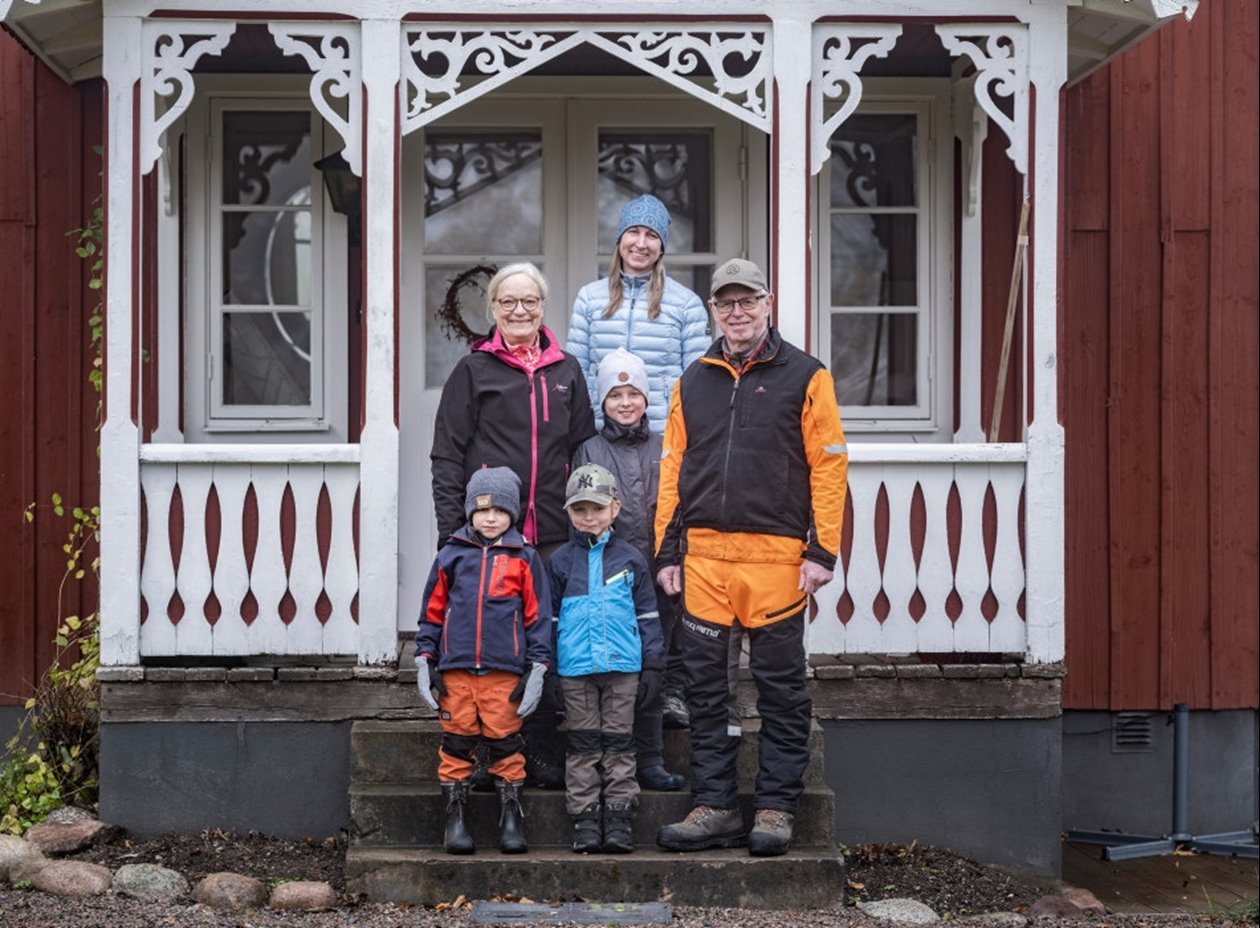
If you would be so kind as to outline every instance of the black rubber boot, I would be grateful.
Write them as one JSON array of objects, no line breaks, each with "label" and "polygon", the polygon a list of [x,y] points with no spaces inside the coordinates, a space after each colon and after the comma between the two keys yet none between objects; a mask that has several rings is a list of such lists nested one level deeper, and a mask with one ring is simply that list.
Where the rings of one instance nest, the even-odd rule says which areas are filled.
[{"label": "black rubber boot", "polygon": [[465,825],[465,817],[468,793],[468,781],[461,781],[452,783],[442,783],[441,787],[447,813],[447,820],[444,839],[444,848],[448,854],[463,855],[475,853],[475,848],[472,838]]},{"label": "black rubber boot", "polygon": [[483,745],[479,745],[474,760],[475,765],[469,783],[471,792],[495,792],[495,778],[489,773],[488,764],[483,758],[486,753]]},{"label": "black rubber boot", "polygon": [[629,803],[610,803],[605,808],[603,819],[604,835],[602,849],[609,854],[627,854],[635,850],[632,831],[635,808]]},{"label": "black rubber boot", "polygon": [[496,784],[500,805],[500,849],[502,853],[509,854],[525,853],[528,849],[523,830],[524,814],[520,799],[522,783],[518,782],[514,783],[499,779]]},{"label": "black rubber boot", "polygon": [[574,817],[574,836],[572,848],[575,853],[594,853],[600,851],[602,846],[601,823],[601,812],[599,804],[591,804]]}]

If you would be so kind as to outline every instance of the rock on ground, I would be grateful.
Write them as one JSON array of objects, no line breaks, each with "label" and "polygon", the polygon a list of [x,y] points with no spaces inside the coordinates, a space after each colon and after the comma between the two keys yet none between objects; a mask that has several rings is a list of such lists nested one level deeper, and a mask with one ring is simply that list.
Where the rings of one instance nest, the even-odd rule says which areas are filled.
[{"label": "rock on ground", "polygon": [[63,806],[53,810],[45,817],[44,821],[59,824],[71,824],[84,821],[94,820],[95,816],[90,812],[74,806]]},{"label": "rock on ground", "polygon": [[100,895],[108,891],[112,884],[112,875],[108,868],[99,865],[77,861],[52,861],[37,871],[31,879],[35,889],[53,895],[72,898]]},{"label": "rock on ground", "polygon": [[145,864],[130,864],[120,867],[114,876],[113,888],[116,894],[149,902],[172,902],[190,893],[189,882],[178,872],[153,864]]},{"label": "rock on ground", "polygon": [[884,921],[891,921],[903,924],[926,925],[934,923],[940,920],[936,912],[926,905],[916,900],[901,898],[896,898],[858,903],[857,908],[866,915]]},{"label": "rock on ground", "polygon": [[1044,896],[1033,903],[1029,910],[1030,918],[1047,917],[1074,917],[1106,914],[1106,909],[1093,893],[1088,890],[1079,888],[1069,888],[1061,892]]},{"label": "rock on ground", "polygon": [[44,857],[39,849],[20,838],[10,835],[0,835],[0,885],[27,878],[44,862]]},{"label": "rock on ground", "polygon": [[46,855],[69,854],[111,839],[117,829],[94,819],[69,823],[43,822],[29,828],[24,836],[25,840],[39,848]]},{"label": "rock on ground", "polygon": [[279,884],[272,891],[269,904],[272,909],[283,910],[322,911],[334,908],[337,904],[337,896],[331,885],[325,882],[309,881],[293,881]]},{"label": "rock on ground", "polygon": [[197,884],[193,891],[194,900],[217,910],[236,912],[251,908],[261,907],[267,903],[269,896],[266,885],[258,879],[234,873],[221,872],[208,875]]}]

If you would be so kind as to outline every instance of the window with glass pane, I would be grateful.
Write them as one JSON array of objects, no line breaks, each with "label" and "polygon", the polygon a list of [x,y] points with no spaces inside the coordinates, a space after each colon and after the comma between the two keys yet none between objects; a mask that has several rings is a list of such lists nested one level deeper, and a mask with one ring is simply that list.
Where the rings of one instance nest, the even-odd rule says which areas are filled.
[{"label": "window with glass pane", "polygon": [[839,401],[844,407],[914,407],[921,403],[919,375],[924,290],[920,238],[925,224],[921,200],[919,119],[916,113],[857,113],[840,126],[830,142],[829,191],[826,231],[829,239],[830,358]]},{"label": "window with glass pane", "polygon": [[712,173],[712,138],[706,133],[691,132],[649,133],[600,132],[598,142],[598,179],[597,183],[598,247],[600,254],[612,255],[620,211],[627,201],[643,194],[651,194],[661,200],[670,211],[669,249],[672,254],[712,251],[713,245]]},{"label": "window with glass pane", "polygon": [[220,314],[218,326],[220,366],[219,400],[222,407],[298,407],[305,415],[313,403],[312,318],[317,263],[313,258],[313,225],[311,187],[311,116],[309,111],[231,110],[222,113],[222,168],[220,180],[221,273]]}]

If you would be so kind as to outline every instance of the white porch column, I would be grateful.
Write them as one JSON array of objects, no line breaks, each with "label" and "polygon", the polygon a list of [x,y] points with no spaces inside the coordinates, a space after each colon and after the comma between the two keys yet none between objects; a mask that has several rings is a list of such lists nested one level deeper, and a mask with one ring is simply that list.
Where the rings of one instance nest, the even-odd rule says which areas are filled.
[{"label": "white porch column", "polygon": [[396,96],[401,70],[401,26],[396,20],[363,20],[361,46],[363,83],[366,94],[363,131],[365,155],[363,169],[366,198],[363,219],[363,244],[366,275],[364,298],[366,325],[364,420],[360,441],[360,663],[378,663],[395,659],[397,647],[399,435],[395,414],[395,347],[396,243],[395,236],[398,135],[398,106]]},{"label": "white porch column", "polygon": [[808,14],[803,9],[800,14],[784,11],[773,18],[773,41],[774,113],[771,144],[772,161],[778,165],[772,176],[771,259],[773,267],[769,270],[777,303],[777,325],[784,338],[803,350],[809,350],[806,337],[811,268],[809,257],[811,244],[808,220],[809,157],[808,128],[810,111],[808,89],[811,74],[812,20],[797,17]]},{"label": "white porch column", "polygon": [[1057,402],[1058,361],[1057,354],[1057,225],[1060,184],[1058,166],[1059,94],[1066,77],[1066,12],[1061,7],[1035,6],[1029,24],[1030,50],[1030,81],[1035,90],[1035,113],[1030,163],[1033,185],[1031,288],[1032,355],[1027,360],[1033,375],[1026,486],[1027,591],[1028,658],[1038,662],[1062,661],[1064,655],[1065,623],[1064,575],[1064,431],[1058,419]]},{"label": "white porch column", "polygon": [[106,217],[105,376],[104,421],[101,431],[100,491],[102,503],[100,557],[100,659],[102,666],[139,663],[140,492],[139,479],[139,435],[133,401],[133,307],[139,282],[132,277],[133,247],[138,231],[133,226],[136,180],[134,88],[140,79],[142,54],[141,21],[137,17],[104,17],[104,75],[107,85],[107,136]]}]

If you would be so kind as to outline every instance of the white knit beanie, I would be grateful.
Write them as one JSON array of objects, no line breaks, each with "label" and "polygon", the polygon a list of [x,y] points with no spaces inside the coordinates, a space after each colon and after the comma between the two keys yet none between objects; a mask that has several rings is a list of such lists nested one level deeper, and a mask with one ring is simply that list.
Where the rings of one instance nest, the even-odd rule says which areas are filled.
[{"label": "white knit beanie", "polygon": [[619,347],[602,359],[597,370],[597,392],[600,408],[611,391],[617,387],[628,385],[639,391],[647,401],[649,394],[648,379],[645,365],[642,359],[623,348]]}]

